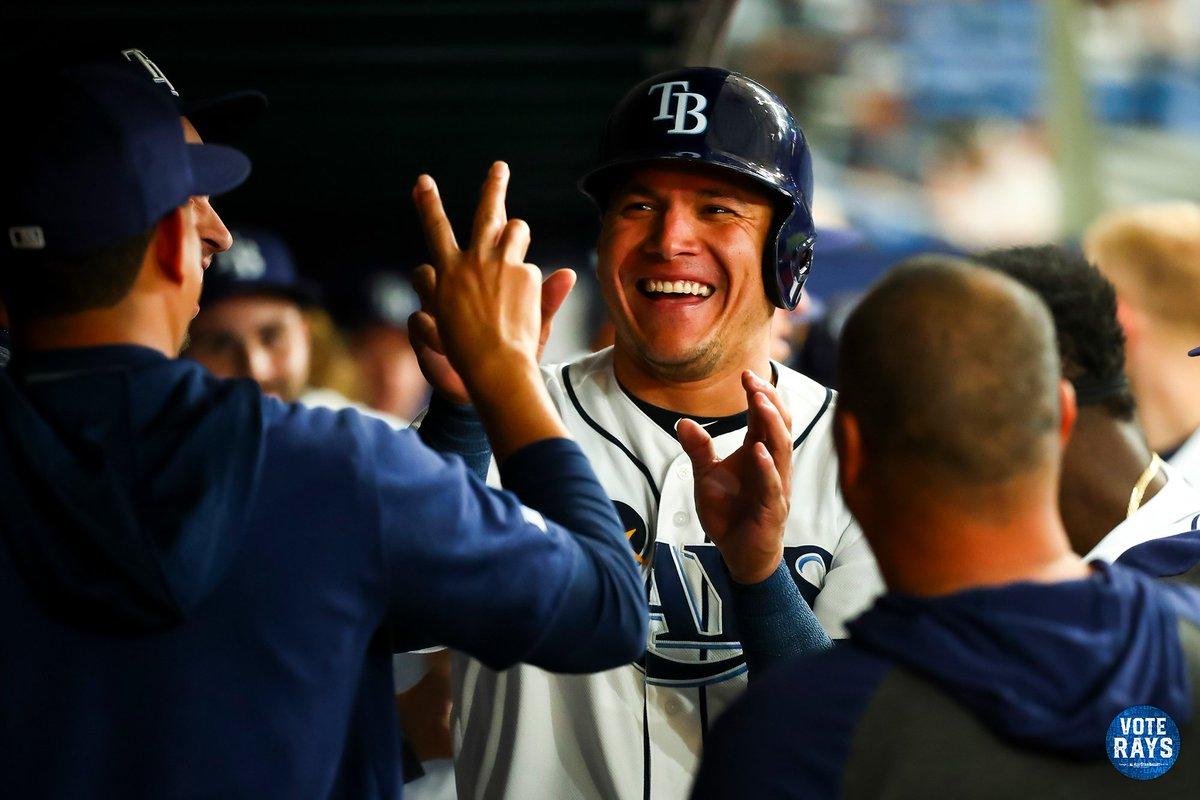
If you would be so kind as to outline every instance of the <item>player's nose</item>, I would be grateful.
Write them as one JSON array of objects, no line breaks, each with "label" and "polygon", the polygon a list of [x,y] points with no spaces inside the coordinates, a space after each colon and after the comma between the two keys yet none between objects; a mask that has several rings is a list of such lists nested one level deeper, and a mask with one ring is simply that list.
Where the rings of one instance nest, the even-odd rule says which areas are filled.
[{"label": "player's nose", "polygon": [[197,198],[197,229],[206,248],[213,253],[223,252],[231,248],[233,237],[211,204],[207,197]]},{"label": "player's nose", "polygon": [[696,254],[699,250],[697,219],[691,210],[678,205],[671,204],[654,218],[653,226],[645,242],[645,251],[668,261],[680,256]]},{"label": "player's nose", "polygon": [[269,353],[262,347],[253,346],[248,348],[245,356],[246,374],[265,389],[274,383],[276,376],[276,372],[274,362]]}]

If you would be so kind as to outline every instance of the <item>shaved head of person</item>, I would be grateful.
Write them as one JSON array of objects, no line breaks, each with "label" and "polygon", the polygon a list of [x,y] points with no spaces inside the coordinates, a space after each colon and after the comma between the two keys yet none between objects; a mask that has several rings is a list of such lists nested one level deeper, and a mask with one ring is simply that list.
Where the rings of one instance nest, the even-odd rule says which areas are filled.
[{"label": "shaved head of person", "polygon": [[[1058,517],[1057,486],[1063,446],[1076,412],[1071,388],[1062,381],[1053,321],[1038,296],[1010,278],[967,262],[926,255],[902,263],[877,283],[850,317],[843,332],[838,377],[841,394],[836,425],[843,493],[872,545],[891,589],[926,594],[953,591],[972,585],[1003,582],[1042,566],[1051,569],[1070,552]],[[1022,517],[1030,524],[1012,524]]]}]

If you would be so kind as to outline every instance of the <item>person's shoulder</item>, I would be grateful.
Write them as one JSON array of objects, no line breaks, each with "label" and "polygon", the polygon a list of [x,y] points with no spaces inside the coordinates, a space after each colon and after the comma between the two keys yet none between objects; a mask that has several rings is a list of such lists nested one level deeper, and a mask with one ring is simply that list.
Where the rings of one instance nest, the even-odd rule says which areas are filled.
[{"label": "person's shoulder", "polygon": [[792,418],[794,437],[801,441],[819,425],[830,425],[837,392],[790,368],[772,361],[777,377],[776,387]]},{"label": "person's shoulder", "polygon": [[[749,688],[719,721],[710,740],[706,779],[718,786],[727,781],[741,783],[769,796],[807,798],[836,797],[857,724],[881,682],[892,668],[893,663],[845,641],[822,653],[797,657],[774,666],[752,681]],[[698,792],[699,797],[725,797],[719,788],[710,794]]]},{"label": "person's shoulder", "polygon": [[840,715],[854,710],[855,703],[846,701],[868,696],[892,667],[892,661],[857,645],[851,640],[840,640],[831,649],[818,653],[798,656],[780,663],[767,670],[751,684],[751,691],[758,695],[758,701],[765,708],[776,698],[789,705],[797,706],[827,715]]},{"label": "person's shoulder", "polygon": [[353,409],[363,415],[369,417],[382,420],[395,429],[400,430],[410,427],[411,423],[398,417],[351,400],[335,390],[325,387],[309,389],[299,399],[300,403],[311,408],[325,408],[336,411],[340,411],[344,409]]},{"label": "person's shoulder", "polygon": [[589,382],[594,382],[597,378],[612,374],[612,346],[592,353],[585,354],[564,362],[541,365],[541,371],[548,386],[562,388],[569,382],[573,388],[577,388]]},{"label": "person's shoulder", "polygon": [[402,446],[417,442],[415,431],[409,430],[397,430],[386,421],[367,415],[352,406],[338,409],[318,406],[310,406],[300,402],[286,403],[274,397],[263,396],[261,400],[268,437],[268,445],[286,450],[298,456],[307,453],[317,455],[330,467],[340,461],[347,462],[361,461],[365,455],[385,446]]},{"label": "person's shoulder", "polygon": [[542,373],[552,397],[560,410],[571,405],[589,405],[603,400],[620,390],[614,375],[612,365],[612,347],[590,353],[566,362],[541,366]]}]

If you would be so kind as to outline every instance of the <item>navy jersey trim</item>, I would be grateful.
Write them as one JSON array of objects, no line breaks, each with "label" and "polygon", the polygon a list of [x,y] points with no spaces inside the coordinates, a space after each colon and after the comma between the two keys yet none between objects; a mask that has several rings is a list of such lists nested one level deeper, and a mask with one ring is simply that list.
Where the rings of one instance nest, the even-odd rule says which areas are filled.
[{"label": "navy jersey trim", "polygon": [[829,387],[825,387],[825,397],[822,406],[804,430],[793,443],[793,450],[797,449],[807,438],[816,424],[828,409],[832,400],[833,392]]},{"label": "navy jersey trim", "polygon": [[644,761],[643,778],[643,800],[651,800],[651,751],[648,714],[648,686],[643,682],[643,757]]},{"label": "navy jersey trim", "polygon": [[636,466],[646,479],[656,503],[661,500],[659,490],[649,470],[644,463],[640,460],[615,436],[603,428],[585,411],[576,394],[571,382],[568,364],[563,366],[562,377],[569,399],[577,412],[588,425],[605,439],[614,445]]}]

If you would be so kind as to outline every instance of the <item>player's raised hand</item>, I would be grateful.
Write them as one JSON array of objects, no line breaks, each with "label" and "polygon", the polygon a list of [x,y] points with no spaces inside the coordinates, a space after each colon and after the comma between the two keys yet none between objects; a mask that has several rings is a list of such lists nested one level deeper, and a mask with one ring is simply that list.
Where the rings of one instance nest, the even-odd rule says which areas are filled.
[{"label": "player's raised hand", "polygon": [[724,459],[717,457],[711,437],[701,426],[691,420],[681,420],[677,429],[679,439],[693,466],[696,505],[702,527],[721,553],[733,579],[742,584],[758,583],[771,575],[782,560],[783,536],[790,505],[791,453],[790,418],[775,388],[748,370],[741,377],[749,405],[747,434],[742,446]]},{"label": "player's raised hand", "polygon": [[[432,179],[423,175],[413,192],[430,248],[440,266],[422,265],[413,273],[413,283],[423,307],[409,318],[410,339],[425,377],[439,394],[451,402],[468,403],[470,398],[461,376],[447,355],[439,330],[438,317],[445,313],[438,298],[445,298],[444,280],[439,287],[439,272],[459,270],[474,259],[477,266],[484,259],[511,256],[509,267],[536,269],[522,262],[528,245],[528,229],[523,222],[507,220],[504,201],[508,178],[507,166],[499,162],[492,168],[485,183],[471,242],[466,251],[460,250]],[[553,319],[574,285],[576,277],[570,269],[559,269],[542,282],[539,309],[540,325],[535,358],[539,360],[550,333]],[[459,309],[480,298],[455,297]],[[451,315],[442,325],[461,327],[457,316]],[[453,280],[462,280],[456,272]],[[479,342],[467,348],[483,346]],[[488,285],[477,281],[476,287]]]}]

